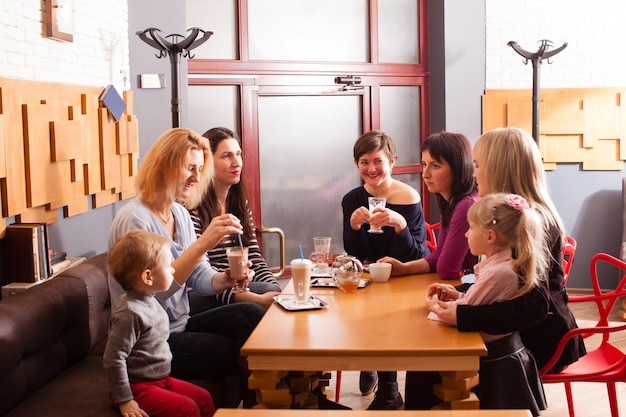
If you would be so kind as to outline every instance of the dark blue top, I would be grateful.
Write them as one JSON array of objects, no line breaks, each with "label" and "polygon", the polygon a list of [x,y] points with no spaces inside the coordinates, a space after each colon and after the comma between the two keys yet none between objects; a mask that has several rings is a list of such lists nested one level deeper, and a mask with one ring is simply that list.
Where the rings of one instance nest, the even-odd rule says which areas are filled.
[{"label": "dark blue top", "polygon": [[360,206],[368,207],[368,197],[373,197],[361,186],[347,193],[342,200],[343,218],[343,234],[344,248],[346,252],[362,261],[374,262],[385,256],[393,257],[403,262],[422,258],[429,253],[426,243],[426,234],[424,217],[421,203],[401,205],[387,203],[386,207],[398,213],[404,217],[408,225],[401,233],[396,234],[393,227],[384,226],[382,234],[368,233],[369,224],[365,223],[357,232],[350,227],[350,218],[353,212]]}]

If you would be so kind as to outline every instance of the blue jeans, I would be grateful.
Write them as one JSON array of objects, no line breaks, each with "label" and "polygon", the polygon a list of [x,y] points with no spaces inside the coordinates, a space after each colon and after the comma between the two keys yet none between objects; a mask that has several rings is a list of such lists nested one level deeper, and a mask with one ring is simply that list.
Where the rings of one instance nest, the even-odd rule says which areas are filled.
[{"label": "blue jeans", "polygon": [[224,305],[206,310],[196,314],[192,314],[187,324],[185,331],[171,334],[168,340],[173,355],[171,375],[176,378],[187,379],[214,379],[237,374],[242,372],[239,362],[240,349],[265,313],[265,309],[261,306],[254,303],[238,303],[229,305]]}]

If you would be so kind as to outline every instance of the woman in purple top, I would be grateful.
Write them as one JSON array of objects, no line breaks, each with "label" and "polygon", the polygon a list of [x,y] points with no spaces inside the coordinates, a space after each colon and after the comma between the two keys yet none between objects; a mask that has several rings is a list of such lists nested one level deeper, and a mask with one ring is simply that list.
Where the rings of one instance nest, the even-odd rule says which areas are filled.
[{"label": "woman in purple top", "polygon": [[467,212],[472,204],[479,199],[473,178],[474,166],[471,145],[465,136],[459,133],[441,132],[430,135],[422,144],[422,161],[423,169],[422,178],[430,193],[435,194],[441,216],[441,225],[437,241],[437,249],[426,257],[405,262],[392,257],[384,257],[379,261],[392,263],[392,275],[402,275],[437,272],[442,279],[457,279],[461,271],[472,269],[478,259],[470,253],[465,233],[468,229]]}]

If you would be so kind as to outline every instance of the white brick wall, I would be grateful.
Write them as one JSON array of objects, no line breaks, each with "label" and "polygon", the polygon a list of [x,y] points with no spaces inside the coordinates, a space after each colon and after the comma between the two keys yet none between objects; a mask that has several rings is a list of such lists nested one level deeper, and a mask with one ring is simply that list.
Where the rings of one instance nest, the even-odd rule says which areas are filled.
[{"label": "white brick wall", "polygon": [[[513,39],[523,48],[532,52],[537,51],[539,39],[550,39],[556,48],[568,41],[568,47],[552,59],[553,64],[543,63],[540,70],[541,88],[622,86],[626,85],[626,0],[485,0],[486,14],[486,89],[532,88],[532,65],[523,65],[523,59],[506,44]],[[43,37],[41,0],[5,0],[0,3],[0,76],[6,77],[99,86],[113,84],[120,90],[131,88],[128,78],[128,9],[126,0],[74,0],[75,33],[73,42],[59,42]]]},{"label": "white brick wall", "polygon": [[129,70],[128,47],[128,13],[127,0],[74,0],[74,31],[73,42],[62,42],[53,40],[44,36],[42,0],[3,0],[0,4],[0,76],[5,77],[95,86],[105,86],[113,83],[119,91],[131,88],[128,78]]},{"label": "white brick wall", "polygon": [[523,58],[506,44],[510,41],[516,41],[523,49],[536,53],[541,39],[551,40],[555,49],[567,41],[568,47],[551,59],[552,65],[544,61],[539,70],[541,88],[626,86],[626,2],[622,0],[485,0],[486,12],[486,89],[531,88],[533,75],[532,64],[524,65]]}]

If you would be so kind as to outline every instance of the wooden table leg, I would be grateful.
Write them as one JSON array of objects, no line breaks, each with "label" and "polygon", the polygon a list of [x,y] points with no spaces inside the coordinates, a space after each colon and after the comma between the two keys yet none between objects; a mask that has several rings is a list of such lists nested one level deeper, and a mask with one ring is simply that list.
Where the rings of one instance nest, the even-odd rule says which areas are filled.
[{"label": "wooden table leg", "polygon": [[471,392],[471,388],[475,387],[479,381],[478,373],[474,371],[447,371],[440,373],[442,377],[442,383],[434,385],[434,394],[445,402],[434,408],[437,409],[479,409],[480,405],[477,396]]},{"label": "wooden table leg", "polygon": [[326,388],[330,382],[330,372],[312,371],[275,371],[253,370],[248,381],[248,388],[257,390],[257,400],[259,403],[253,408],[286,409],[318,409],[318,396],[312,391],[320,387],[322,393],[328,397],[333,395]]}]

